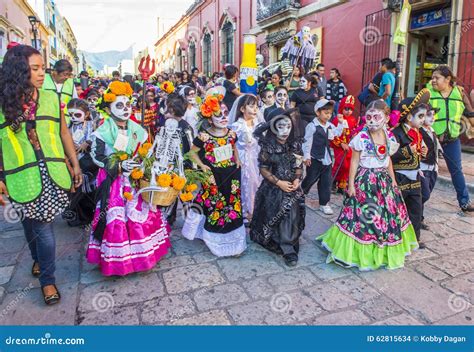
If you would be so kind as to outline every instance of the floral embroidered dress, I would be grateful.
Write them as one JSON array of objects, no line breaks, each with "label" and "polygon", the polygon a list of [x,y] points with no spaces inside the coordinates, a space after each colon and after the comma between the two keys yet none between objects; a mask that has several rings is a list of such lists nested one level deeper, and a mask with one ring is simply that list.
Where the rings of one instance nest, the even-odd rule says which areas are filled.
[{"label": "floral embroidered dress", "polygon": [[373,270],[383,266],[389,269],[396,269],[404,266],[405,256],[418,247],[413,227],[407,215],[407,210],[399,189],[392,185],[392,180],[388,172],[390,154],[394,154],[397,143],[392,133],[386,132],[386,138],[388,145],[375,145],[365,127],[361,132],[356,135],[350,143],[352,149],[360,152],[360,159],[359,166],[355,179],[355,196],[346,198],[337,221],[328,231],[319,237],[324,247],[329,251],[328,262],[334,261],[345,266],[355,266],[362,270]]},{"label": "floral embroidered dress", "polygon": [[198,238],[203,240],[215,256],[231,256],[241,254],[246,248],[246,232],[243,224],[240,187],[241,171],[237,168],[233,154],[233,147],[237,140],[235,132],[229,129],[228,133],[222,137],[216,137],[206,131],[200,132],[193,142],[200,149],[199,156],[204,163],[211,168],[212,174],[207,183],[202,183],[202,188],[196,197],[193,209],[198,209],[199,214],[189,212],[182,230],[183,236],[190,240]]}]

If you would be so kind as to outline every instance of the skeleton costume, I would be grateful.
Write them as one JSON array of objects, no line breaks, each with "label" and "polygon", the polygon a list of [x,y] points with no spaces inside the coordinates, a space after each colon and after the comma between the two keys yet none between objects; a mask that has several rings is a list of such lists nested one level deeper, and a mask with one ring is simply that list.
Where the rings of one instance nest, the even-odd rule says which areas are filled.
[{"label": "skeleton costume", "polygon": [[255,199],[254,214],[250,227],[250,238],[269,250],[282,255],[287,263],[296,263],[298,259],[299,240],[305,224],[305,213],[304,194],[300,187],[296,190],[289,192],[285,192],[276,184],[279,180],[293,182],[297,179],[301,179],[303,173],[301,137],[295,136],[293,122],[287,115],[278,115],[269,122],[258,126],[255,133],[261,147],[258,157],[260,172],[264,178],[256,193]]},{"label": "skeleton costume", "polygon": [[194,204],[188,212],[182,231],[183,236],[190,240],[197,238],[202,239],[213,254],[220,257],[240,255],[246,248],[246,232],[243,223],[241,199],[241,169],[237,167],[234,155],[234,146],[238,141],[236,133],[226,127],[228,123],[226,113],[222,112],[227,108],[221,103],[220,110],[212,115],[212,124],[220,129],[227,130],[226,134],[222,136],[216,136],[208,130],[202,130],[194,140],[193,145],[199,148],[198,156],[202,162],[210,168],[212,173],[207,182],[202,183],[202,188],[195,198]]},{"label": "skeleton costume", "polygon": [[[92,231],[86,255],[88,262],[99,265],[102,273],[106,276],[117,275],[122,276],[135,272],[150,270],[167,253],[170,246],[169,237],[170,230],[159,209],[146,203],[131,185],[127,174],[139,165],[129,159],[111,164],[110,157],[114,152],[123,151],[132,156],[140,145],[147,141],[147,133],[141,126],[130,120],[131,108],[129,100],[132,90],[128,83],[117,81],[113,81],[104,95],[104,100],[110,104],[111,115],[93,134],[92,157],[100,169],[97,179],[98,191],[98,202],[92,226]],[[115,121],[127,121],[126,128],[119,127]],[[133,197],[130,201],[124,197],[125,192],[131,193]]]},{"label": "skeleton costume", "polygon": [[[405,256],[418,247],[414,230],[407,213],[407,209],[403,200],[400,190],[392,184],[392,179],[389,173],[390,161],[390,156],[396,153],[398,146],[394,135],[385,128],[387,117],[384,111],[369,106],[366,117],[367,121],[366,125],[351,141],[349,145],[354,152],[359,152],[359,164],[354,181],[355,195],[344,199],[343,205],[337,221],[323,234],[316,239],[322,240],[322,244],[329,252],[327,262],[335,262],[345,267],[355,266],[361,271],[377,269],[384,266],[389,269],[396,269],[404,266]],[[371,132],[384,129],[386,144],[375,144]]]}]

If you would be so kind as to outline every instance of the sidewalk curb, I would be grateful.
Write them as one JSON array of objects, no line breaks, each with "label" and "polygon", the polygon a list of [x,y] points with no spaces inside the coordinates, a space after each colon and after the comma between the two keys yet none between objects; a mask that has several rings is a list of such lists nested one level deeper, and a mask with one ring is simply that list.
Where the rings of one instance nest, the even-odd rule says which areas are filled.
[{"label": "sidewalk curb", "polygon": [[[443,175],[438,175],[437,182],[439,182],[441,185],[449,187],[453,189],[454,189],[454,186],[450,177],[442,176]],[[466,183],[468,190],[468,192],[472,195],[474,195],[474,184],[470,183]]]}]

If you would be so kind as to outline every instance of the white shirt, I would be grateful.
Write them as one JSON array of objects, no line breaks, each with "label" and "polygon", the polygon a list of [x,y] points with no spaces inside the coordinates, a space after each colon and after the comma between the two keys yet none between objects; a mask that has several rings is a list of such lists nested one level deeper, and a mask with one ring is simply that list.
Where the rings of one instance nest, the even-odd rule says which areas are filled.
[{"label": "white shirt", "polygon": [[[320,122],[318,118],[314,118],[312,122],[307,125],[305,131],[305,141],[302,146],[304,155],[304,160],[308,160],[311,159],[311,150],[313,142],[313,136],[316,130],[316,126],[321,126],[327,135],[329,140],[333,140],[334,138],[339,136],[343,133],[344,125],[339,123],[337,127],[332,124],[333,123],[328,122],[324,125]],[[321,161],[323,165],[332,165],[332,160],[328,148],[326,148],[324,158],[317,161]]]},{"label": "white shirt", "polygon": [[[423,162],[420,163],[420,167],[421,171],[438,171],[438,153],[440,148],[439,143],[435,143],[436,148],[437,146],[437,150],[435,152],[435,158],[436,160],[434,165],[430,165]],[[432,127],[431,126],[425,127],[427,126],[422,126],[422,127],[431,139],[434,141],[434,131]]]},{"label": "white shirt", "polygon": [[[55,82],[56,88],[57,88],[57,92],[59,95],[62,91],[63,84],[61,83],[62,84]],[[73,84],[73,91],[72,98],[78,98],[78,95],[75,87]]]},{"label": "white shirt", "polygon": [[350,141],[349,146],[354,150],[360,152],[359,166],[365,168],[373,169],[374,168],[388,168],[390,160],[390,155],[393,155],[395,153],[399,146],[392,132],[385,130],[386,135],[387,147],[386,153],[384,158],[378,158],[374,146],[366,128],[361,131]]}]

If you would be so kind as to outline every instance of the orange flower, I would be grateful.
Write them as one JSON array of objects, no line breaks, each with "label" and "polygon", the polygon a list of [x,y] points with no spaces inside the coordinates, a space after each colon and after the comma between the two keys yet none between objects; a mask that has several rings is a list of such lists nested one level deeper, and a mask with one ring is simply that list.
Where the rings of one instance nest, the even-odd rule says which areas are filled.
[{"label": "orange flower", "polygon": [[130,175],[132,179],[137,180],[141,179],[144,175],[143,171],[137,168],[136,168],[132,170],[131,175]]},{"label": "orange flower", "polygon": [[200,113],[201,111],[202,116],[207,118],[211,117],[213,112],[211,108],[206,104],[204,104],[206,103],[202,104],[200,108]]},{"label": "orange flower", "polygon": [[145,143],[144,143],[142,147],[148,150],[152,147],[152,143],[147,142]]},{"label": "orange flower", "polygon": [[197,190],[198,186],[195,184],[191,184],[187,186],[186,189],[187,192],[192,192],[196,190]]},{"label": "orange flower", "polygon": [[123,194],[124,198],[128,201],[131,201],[133,198],[133,194],[129,192],[124,192]]},{"label": "orange flower", "polygon": [[147,150],[144,146],[140,146],[138,150],[138,154],[141,158],[145,158],[146,157],[148,153],[148,148]]},{"label": "orange flower", "polygon": [[171,184],[172,179],[170,175],[168,174],[162,174],[158,176],[158,184],[162,187],[169,187]]},{"label": "orange flower", "polygon": [[192,193],[186,192],[180,194],[180,198],[183,202],[187,202],[192,200],[193,198],[193,197]]},{"label": "orange flower", "polygon": [[114,81],[109,84],[108,88],[108,92],[118,96],[121,95],[130,96],[133,94],[133,90],[128,82],[116,81]]},{"label": "orange flower", "polygon": [[176,190],[181,190],[184,188],[186,181],[186,179],[178,176],[174,176],[173,179],[173,188]]},{"label": "orange flower", "polygon": [[112,93],[104,93],[103,99],[106,103],[110,103],[116,100],[116,95]]},{"label": "orange flower", "polygon": [[218,98],[214,96],[211,96],[207,105],[208,105],[210,109],[214,112],[218,112],[220,110],[220,106]]},{"label": "orange flower", "polygon": [[121,154],[119,158],[120,158],[121,161],[127,160],[128,159],[128,155],[126,153],[122,153],[124,154]]}]

